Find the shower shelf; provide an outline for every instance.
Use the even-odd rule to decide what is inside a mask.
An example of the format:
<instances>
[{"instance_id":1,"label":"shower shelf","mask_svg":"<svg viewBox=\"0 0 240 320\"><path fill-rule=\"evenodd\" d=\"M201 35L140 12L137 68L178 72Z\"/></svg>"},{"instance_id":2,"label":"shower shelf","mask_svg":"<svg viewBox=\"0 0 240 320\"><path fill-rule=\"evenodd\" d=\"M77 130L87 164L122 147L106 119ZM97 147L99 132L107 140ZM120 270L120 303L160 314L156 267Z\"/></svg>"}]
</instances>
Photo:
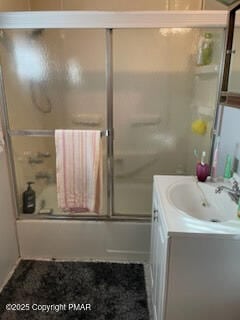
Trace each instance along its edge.
<instances>
[{"instance_id":1,"label":"shower shelf","mask_svg":"<svg viewBox=\"0 0 240 320\"><path fill-rule=\"evenodd\" d=\"M217 73L219 69L219 66L215 64L212 65L200 66L199 66L195 68L195 74L198 75L218 74Z\"/></svg>"},{"instance_id":2,"label":"shower shelf","mask_svg":"<svg viewBox=\"0 0 240 320\"><path fill-rule=\"evenodd\" d=\"M208 120L213 119L214 108L211 106L200 106L202 107L198 107L198 114L204 117L210 119Z\"/></svg>"}]
</instances>

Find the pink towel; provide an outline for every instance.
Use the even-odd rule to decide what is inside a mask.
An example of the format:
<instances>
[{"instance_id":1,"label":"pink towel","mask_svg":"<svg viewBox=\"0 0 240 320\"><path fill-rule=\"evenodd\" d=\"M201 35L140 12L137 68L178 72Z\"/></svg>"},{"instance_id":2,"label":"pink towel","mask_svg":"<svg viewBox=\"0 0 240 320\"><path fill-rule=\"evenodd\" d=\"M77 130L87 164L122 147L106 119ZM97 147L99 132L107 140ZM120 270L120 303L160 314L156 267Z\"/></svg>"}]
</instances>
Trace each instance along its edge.
<instances>
[{"instance_id":1,"label":"pink towel","mask_svg":"<svg viewBox=\"0 0 240 320\"><path fill-rule=\"evenodd\" d=\"M77 212L89 212L100 213L101 201L102 179L102 151L101 132L97 130L56 130L55 132L57 183L58 204L64 211Z\"/></svg>"}]
</instances>

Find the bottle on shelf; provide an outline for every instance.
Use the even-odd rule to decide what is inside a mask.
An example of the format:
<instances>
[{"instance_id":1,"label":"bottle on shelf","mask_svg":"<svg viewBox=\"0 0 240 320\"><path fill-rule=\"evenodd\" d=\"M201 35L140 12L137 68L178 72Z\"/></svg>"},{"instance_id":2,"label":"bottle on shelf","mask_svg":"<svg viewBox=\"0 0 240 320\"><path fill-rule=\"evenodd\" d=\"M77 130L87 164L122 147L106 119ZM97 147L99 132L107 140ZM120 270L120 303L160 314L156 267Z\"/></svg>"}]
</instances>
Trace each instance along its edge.
<instances>
[{"instance_id":1,"label":"bottle on shelf","mask_svg":"<svg viewBox=\"0 0 240 320\"><path fill-rule=\"evenodd\" d=\"M213 50L213 46L212 33L207 32L202 36L201 36L198 44L197 59L197 66L202 66L209 65L212 61Z\"/></svg>"}]
</instances>

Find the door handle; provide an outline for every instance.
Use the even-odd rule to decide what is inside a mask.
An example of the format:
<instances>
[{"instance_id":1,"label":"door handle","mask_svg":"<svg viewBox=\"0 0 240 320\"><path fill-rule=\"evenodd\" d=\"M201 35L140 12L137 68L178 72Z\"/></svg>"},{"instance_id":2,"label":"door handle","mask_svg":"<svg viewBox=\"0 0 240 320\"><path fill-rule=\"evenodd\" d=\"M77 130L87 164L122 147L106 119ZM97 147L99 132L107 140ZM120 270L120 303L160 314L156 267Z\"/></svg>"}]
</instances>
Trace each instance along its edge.
<instances>
[{"instance_id":1,"label":"door handle","mask_svg":"<svg viewBox=\"0 0 240 320\"><path fill-rule=\"evenodd\" d=\"M153 220L158 222L158 210L156 209L154 209L153 214L154 212L153 219Z\"/></svg>"}]
</instances>

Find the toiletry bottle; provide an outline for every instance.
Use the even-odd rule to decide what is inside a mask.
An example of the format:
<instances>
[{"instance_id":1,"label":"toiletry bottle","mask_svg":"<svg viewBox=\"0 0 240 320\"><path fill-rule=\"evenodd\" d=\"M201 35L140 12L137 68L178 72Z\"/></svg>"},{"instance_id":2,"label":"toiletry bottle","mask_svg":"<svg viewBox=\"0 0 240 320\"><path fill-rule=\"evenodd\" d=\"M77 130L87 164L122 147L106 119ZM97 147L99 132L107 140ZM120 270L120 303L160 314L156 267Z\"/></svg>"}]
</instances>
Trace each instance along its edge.
<instances>
[{"instance_id":1,"label":"toiletry bottle","mask_svg":"<svg viewBox=\"0 0 240 320\"><path fill-rule=\"evenodd\" d=\"M22 200L23 202L23 213L34 213L35 209L35 205L36 199L35 191L32 189L31 184L34 184L34 182L27 182L28 186L27 190L23 192Z\"/></svg>"},{"instance_id":2,"label":"toiletry bottle","mask_svg":"<svg viewBox=\"0 0 240 320\"><path fill-rule=\"evenodd\" d=\"M204 36L201 36L200 40L199 40L197 56L197 64L198 66L209 65L212 61L213 45L212 34L210 33L204 33Z\"/></svg>"},{"instance_id":3,"label":"toiletry bottle","mask_svg":"<svg viewBox=\"0 0 240 320\"><path fill-rule=\"evenodd\" d=\"M203 150L201 158L201 162L198 162L196 166L196 173L198 181L205 182L210 173L210 169L208 164L206 163L205 162L206 152L204 151Z\"/></svg>"},{"instance_id":4,"label":"toiletry bottle","mask_svg":"<svg viewBox=\"0 0 240 320\"><path fill-rule=\"evenodd\" d=\"M199 66L203 65L203 43L204 39L203 36L201 36L199 41L198 44L197 55L196 62L197 66Z\"/></svg>"},{"instance_id":5,"label":"toiletry bottle","mask_svg":"<svg viewBox=\"0 0 240 320\"><path fill-rule=\"evenodd\" d=\"M213 159L211 171L211 177L213 182L216 182L217 176L217 165L218 159L219 147L220 141L220 137L219 135L216 139L216 147L215 147Z\"/></svg>"},{"instance_id":6,"label":"toiletry bottle","mask_svg":"<svg viewBox=\"0 0 240 320\"><path fill-rule=\"evenodd\" d=\"M235 150L233 158L232 172L235 173L239 172L238 171L239 163L239 156L240 144L238 143L236 143Z\"/></svg>"},{"instance_id":7,"label":"toiletry bottle","mask_svg":"<svg viewBox=\"0 0 240 320\"><path fill-rule=\"evenodd\" d=\"M232 159L230 155L228 154L226 158L224 173L224 178L228 179L232 177Z\"/></svg>"},{"instance_id":8,"label":"toiletry bottle","mask_svg":"<svg viewBox=\"0 0 240 320\"><path fill-rule=\"evenodd\" d=\"M203 51L203 65L208 65L212 62L213 46L212 34L210 33L205 33L204 36Z\"/></svg>"}]
</instances>

